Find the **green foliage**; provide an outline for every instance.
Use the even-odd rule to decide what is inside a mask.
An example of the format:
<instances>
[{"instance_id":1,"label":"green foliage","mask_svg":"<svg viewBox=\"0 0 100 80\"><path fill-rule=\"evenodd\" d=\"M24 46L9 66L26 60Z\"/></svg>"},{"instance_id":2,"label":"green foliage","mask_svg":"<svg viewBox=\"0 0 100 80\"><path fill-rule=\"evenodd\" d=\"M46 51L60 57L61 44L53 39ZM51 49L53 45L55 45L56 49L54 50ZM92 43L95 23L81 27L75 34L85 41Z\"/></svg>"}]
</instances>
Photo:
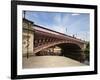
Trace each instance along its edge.
<instances>
[{"instance_id":1,"label":"green foliage","mask_svg":"<svg viewBox=\"0 0 100 80\"><path fill-rule=\"evenodd\" d=\"M90 44L91 43L87 42L86 47L84 51L85 55L87 60L89 61L90 53Z\"/></svg>"}]
</instances>

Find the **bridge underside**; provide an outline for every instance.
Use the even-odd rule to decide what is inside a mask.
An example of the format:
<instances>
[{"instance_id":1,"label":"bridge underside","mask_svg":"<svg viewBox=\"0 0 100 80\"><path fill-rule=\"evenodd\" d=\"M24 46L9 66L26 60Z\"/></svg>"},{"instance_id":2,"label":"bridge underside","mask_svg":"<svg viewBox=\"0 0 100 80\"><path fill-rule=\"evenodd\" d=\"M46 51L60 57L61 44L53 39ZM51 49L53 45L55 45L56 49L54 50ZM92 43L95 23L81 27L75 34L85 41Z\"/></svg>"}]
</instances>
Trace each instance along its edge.
<instances>
[{"instance_id":1,"label":"bridge underside","mask_svg":"<svg viewBox=\"0 0 100 80\"><path fill-rule=\"evenodd\" d=\"M57 46L61 47L62 51L61 49L61 54L66 57L67 57L77 60L81 62L83 62L85 57L83 52L79 46L75 44L68 43L64 44L61 44Z\"/></svg>"},{"instance_id":2,"label":"bridge underside","mask_svg":"<svg viewBox=\"0 0 100 80\"><path fill-rule=\"evenodd\" d=\"M74 59L78 61L83 62L85 57L84 54L79 46L75 44L67 43L62 43L64 44L59 44L45 49L40 51L37 53L35 54L38 56L52 55L55 55L68 57ZM57 47L59 47L56 51L55 48ZM58 52L58 50L59 50L59 51Z\"/></svg>"}]
</instances>

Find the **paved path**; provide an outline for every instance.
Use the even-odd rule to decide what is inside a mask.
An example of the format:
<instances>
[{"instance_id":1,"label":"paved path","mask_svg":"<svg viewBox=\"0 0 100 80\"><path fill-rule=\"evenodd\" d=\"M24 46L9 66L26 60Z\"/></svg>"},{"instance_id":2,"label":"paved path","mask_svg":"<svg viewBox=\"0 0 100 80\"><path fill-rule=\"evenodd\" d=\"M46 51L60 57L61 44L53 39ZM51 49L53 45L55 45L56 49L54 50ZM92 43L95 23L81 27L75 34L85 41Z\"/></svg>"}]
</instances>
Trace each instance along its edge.
<instances>
[{"instance_id":1,"label":"paved path","mask_svg":"<svg viewBox=\"0 0 100 80\"><path fill-rule=\"evenodd\" d=\"M81 63L72 59L61 56L33 56L35 57L31 57L27 59L25 56L23 59L23 68L47 68L50 67L48 68L57 67L62 67L75 66L83 66L85 65Z\"/></svg>"}]
</instances>

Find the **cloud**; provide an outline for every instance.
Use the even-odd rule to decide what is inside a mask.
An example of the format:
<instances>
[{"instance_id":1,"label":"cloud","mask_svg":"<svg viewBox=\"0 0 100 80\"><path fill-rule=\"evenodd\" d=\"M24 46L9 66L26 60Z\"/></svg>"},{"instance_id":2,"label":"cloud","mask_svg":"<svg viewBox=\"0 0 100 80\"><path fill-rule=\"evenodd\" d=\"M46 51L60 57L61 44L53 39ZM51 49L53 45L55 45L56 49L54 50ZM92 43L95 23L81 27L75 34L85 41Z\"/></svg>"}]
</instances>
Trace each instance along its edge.
<instances>
[{"instance_id":1,"label":"cloud","mask_svg":"<svg viewBox=\"0 0 100 80\"><path fill-rule=\"evenodd\" d=\"M53 20L55 25L61 24L61 15L59 14L57 14L53 16Z\"/></svg>"},{"instance_id":2,"label":"cloud","mask_svg":"<svg viewBox=\"0 0 100 80\"><path fill-rule=\"evenodd\" d=\"M88 32L82 31L78 33L78 38L88 41L90 41L90 33Z\"/></svg>"},{"instance_id":3,"label":"cloud","mask_svg":"<svg viewBox=\"0 0 100 80\"><path fill-rule=\"evenodd\" d=\"M61 33L66 33L66 29L61 25L53 25L52 30L54 30Z\"/></svg>"},{"instance_id":4,"label":"cloud","mask_svg":"<svg viewBox=\"0 0 100 80\"><path fill-rule=\"evenodd\" d=\"M76 37L87 40L89 40L89 35L90 37L89 32L89 17L86 15L85 15L78 13L56 13L42 12L30 12L32 13L27 13L28 18L34 22L38 25L42 26L49 29L55 30L55 31L69 35L76 35ZM78 16L79 15L81 16Z\"/></svg>"}]
</instances>

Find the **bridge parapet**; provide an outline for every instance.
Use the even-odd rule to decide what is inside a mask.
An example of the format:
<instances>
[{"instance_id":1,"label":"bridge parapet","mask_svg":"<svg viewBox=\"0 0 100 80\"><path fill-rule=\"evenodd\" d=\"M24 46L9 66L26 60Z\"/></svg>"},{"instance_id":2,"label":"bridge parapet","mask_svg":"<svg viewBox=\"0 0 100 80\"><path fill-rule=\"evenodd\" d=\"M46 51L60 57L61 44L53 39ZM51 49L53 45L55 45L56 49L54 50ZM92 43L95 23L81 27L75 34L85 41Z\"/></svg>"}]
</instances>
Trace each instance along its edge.
<instances>
[{"instance_id":1,"label":"bridge parapet","mask_svg":"<svg viewBox=\"0 0 100 80\"><path fill-rule=\"evenodd\" d=\"M82 40L72 36L68 35L55 31L42 27L34 24L34 29L43 33L47 33L52 35L56 35L57 38L57 36L64 39L64 38L67 39L65 38L77 41L83 43L84 43L86 42Z\"/></svg>"}]
</instances>

